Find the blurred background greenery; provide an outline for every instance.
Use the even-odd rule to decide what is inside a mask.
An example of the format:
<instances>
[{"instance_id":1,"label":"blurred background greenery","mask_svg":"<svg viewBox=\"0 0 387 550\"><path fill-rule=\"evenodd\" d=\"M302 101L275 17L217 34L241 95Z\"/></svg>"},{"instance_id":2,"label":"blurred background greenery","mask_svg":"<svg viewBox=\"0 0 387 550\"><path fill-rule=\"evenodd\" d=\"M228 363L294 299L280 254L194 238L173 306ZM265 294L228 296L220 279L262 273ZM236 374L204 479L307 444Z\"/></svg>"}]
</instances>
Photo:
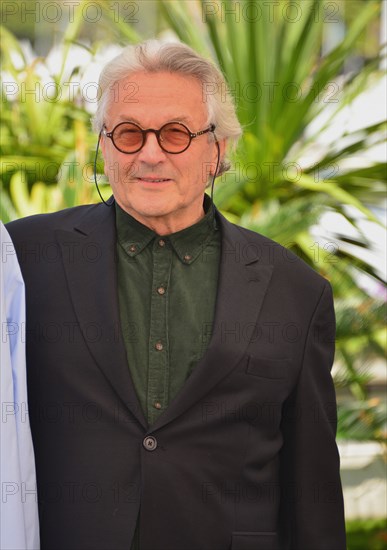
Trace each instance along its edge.
<instances>
[{"instance_id":1,"label":"blurred background greenery","mask_svg":"<svg viewBox=\"0 0 387 550\"><path fill-rule=\"evenodd\" d=\"M1 164L1 218L5 222L18 217L98 201L91 174L96 140L90 129L90 114L94 111L98 90L96 84L101 66L118 52L120 46L154 36L183 41L219 64L226 76L244 131L243 140L233 155L233 170L217 179L214 202L230 220L260 232L291 249L331 282L334 290L337 320L335 378L339 401L339 439L386 443L386 405L383 374L378 384L378 368L385 355L385 307L382 260L369 252L376 248L373 235L382 235L386 177L385 154L385 107L376 104L385 83L385 51L383 47L386 11L383 0L224 1L192 0L181 2L168 0L133 2L74 0L64 2L2 2L1 55L2 59ZM375 528L380 535L368 548L381 548L380 525L367 524L370 534ZM110 196L99 159L98 178L105 196ZM355 524L352 530L359 538L363 528ZM361 548L353 541L348 548Z\"/></svg>"}]
</instances>

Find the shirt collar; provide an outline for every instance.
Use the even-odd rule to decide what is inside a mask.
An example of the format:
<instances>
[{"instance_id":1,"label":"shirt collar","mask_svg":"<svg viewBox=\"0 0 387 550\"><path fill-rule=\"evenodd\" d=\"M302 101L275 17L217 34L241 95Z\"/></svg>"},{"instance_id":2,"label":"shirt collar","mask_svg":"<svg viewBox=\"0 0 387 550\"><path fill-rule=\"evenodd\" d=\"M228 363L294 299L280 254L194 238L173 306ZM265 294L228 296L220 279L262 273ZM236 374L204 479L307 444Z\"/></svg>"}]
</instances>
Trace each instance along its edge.
<instances>
[{"instance_id":1,"label":"shirt collar","mask_svg":"<svg viewBox=\"0 0 387 550\"><path fill-rule=\"evenodd\" d=\"M132 216L123 210L115 200L117 239L119 243L129 256L133 257L142 252L147 245L151 242L156 235L156 233L152 230L138 221Z\"/></svg>"},{"instance_id":2,"label":"shirt collar","mask_svg":"<svg viewBox=\"0 0 387 550\"><path fill-rule=\"evenodd\" d=\"M175 233L165 236L160 237L152 230L138 221L125 211L115 201L116 218L117 238L119 243L130 257L134 257L142 252L155 237L160 238L167 244L170 244L179 258L183 263L188 265L194 262L217 228L214 222L212 202L209 196L205 194L203 204L205 215L203 218L193 225Z\"/></svg>"}]
</instances>

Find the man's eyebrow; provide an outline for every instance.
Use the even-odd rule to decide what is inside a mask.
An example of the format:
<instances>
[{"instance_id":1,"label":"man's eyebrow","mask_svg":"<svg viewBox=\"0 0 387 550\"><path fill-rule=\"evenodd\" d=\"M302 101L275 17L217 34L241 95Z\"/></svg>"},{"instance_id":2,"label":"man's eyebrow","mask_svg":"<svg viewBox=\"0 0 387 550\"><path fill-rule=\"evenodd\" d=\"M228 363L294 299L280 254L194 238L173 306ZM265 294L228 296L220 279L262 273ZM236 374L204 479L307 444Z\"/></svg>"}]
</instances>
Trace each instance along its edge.
<instances>
[{"instance_id":1,"label":"man's eyebrow","mask_svg":"<svg viewBox=\"0 0 387 550\"><path fill-rule=\"evenodd\" d=\"M118 118L119 122L134 122L138 124L139 124L139 121L134 117L129 116L125 115L120 115Z\"/></svg>"},{"instance_id":2,"label":"man's eyebrow","mask_svg":"<svg viewBox=\"0 0 387 550\"><path fill-rule=\"evenodd\" d=\"M187 123L192 123L192 122L187 116L181 115L182 116L177 115L170 118L163 123L165 124L173 121ZM119 122L133 122L141 126L142 126L142 124L139 120L134 117L126 115L120 115L118 118Z\"/></svg>"}]
</instances>

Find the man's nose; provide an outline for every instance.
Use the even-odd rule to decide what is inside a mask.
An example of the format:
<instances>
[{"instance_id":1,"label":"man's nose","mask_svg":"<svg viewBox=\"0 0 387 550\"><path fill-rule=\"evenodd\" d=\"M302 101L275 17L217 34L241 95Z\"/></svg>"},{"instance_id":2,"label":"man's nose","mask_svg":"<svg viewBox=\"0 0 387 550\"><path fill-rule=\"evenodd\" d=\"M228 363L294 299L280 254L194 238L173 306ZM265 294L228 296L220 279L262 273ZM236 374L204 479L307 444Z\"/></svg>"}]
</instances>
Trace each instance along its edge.
<instances>
[{"instance_id":1,"label":"man's nose","mask_svg":"<svg viewBox=\"0 0 387 550\"><path fill-rule=\"evenodd\" d=\"M145 142L142 148L138 153L138 159L148 163L150 162L157 163L165 160L166 153L163 151L158 142L156 134L153 132L148 132L145 137Z\"/></svg>"}]
</instances>

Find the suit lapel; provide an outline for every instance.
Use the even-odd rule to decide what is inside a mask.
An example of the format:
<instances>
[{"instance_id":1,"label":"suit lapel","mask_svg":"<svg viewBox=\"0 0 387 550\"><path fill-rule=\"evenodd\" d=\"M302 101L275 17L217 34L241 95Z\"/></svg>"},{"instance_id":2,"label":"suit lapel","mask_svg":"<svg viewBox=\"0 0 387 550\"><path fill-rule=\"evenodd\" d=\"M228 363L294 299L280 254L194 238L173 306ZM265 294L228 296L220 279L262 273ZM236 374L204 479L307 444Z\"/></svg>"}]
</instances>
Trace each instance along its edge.
<instances>
[{"instance_id":1,"label":"suit lapel","mask_svg":"<svg viewBox=\"0 0 387 550\"><path fill-rule=\"evenodd\" d=\"M126 353L121 331L118 302L116 258L116 237L114 208L108 208L102 204L94 207L80 224L71 231L58 230L55 235L62 250L62 257L70 294L75 312L86 343L97 364L122 400L141 424L148 427L137 397L128 367Z\"/></svg>"},{"instance_id":2,"label":"suit lapel","mask_svg":"<svg viewBox=\"0 0 387 550\"><path fill-rule=\"evenodd\" d=\"M249 335L256 325L259 313L272 275L273 267L271 263L259 261L262 250L258 250L257 239L249 241L244 233L236 226L229 223L223 216L219 215L219 219L222 233L222 248L218 290L212 336L209 346L204 356L195 368L189 379L167 409L152 426L152 430L157 429L170 422L183 413L196 402L232 370L243 356L249 342Z\"/></svg>"}]
</instances>

